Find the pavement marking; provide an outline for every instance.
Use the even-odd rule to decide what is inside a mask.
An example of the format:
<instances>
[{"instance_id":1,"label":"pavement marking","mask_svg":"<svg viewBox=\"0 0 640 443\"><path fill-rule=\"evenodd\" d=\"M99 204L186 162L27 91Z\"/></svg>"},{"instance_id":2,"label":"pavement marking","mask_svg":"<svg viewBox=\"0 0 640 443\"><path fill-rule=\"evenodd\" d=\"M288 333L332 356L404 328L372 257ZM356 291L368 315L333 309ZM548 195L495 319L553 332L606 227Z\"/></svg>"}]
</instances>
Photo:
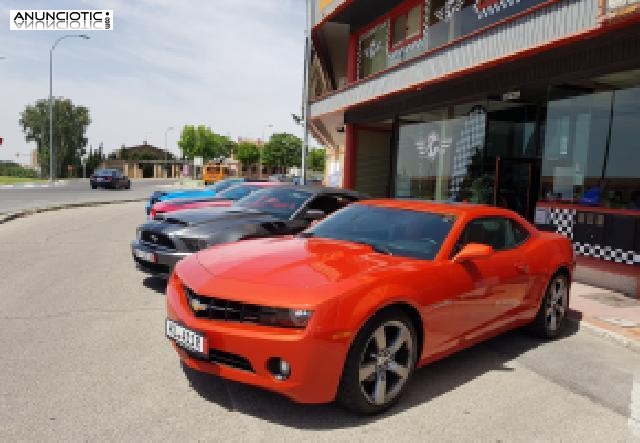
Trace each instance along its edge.
<instances>
[{"instance_id":1,"label":"pavement marking","mask_svg":"<svg viewBox=\"0 0 640 443\"><path fill-rule=\"evenodd\" d=\"M640 372L637 372L634 376L630 399L630 404L629 409L630 413L628 421L628 426L632 434L640 438Z\"/></svg>"},{"instance_id":2,"label":"pavement marking","mask_svg":"<svg viewBox=\"0 0 640 443\"><path fill-rule=\"evenodd\" d=\"M629 320L623 318L615 317L595 317L598 319L611 324L625 328L633 328L640 327L640 323Z\"/></svg>"}]
</instances>

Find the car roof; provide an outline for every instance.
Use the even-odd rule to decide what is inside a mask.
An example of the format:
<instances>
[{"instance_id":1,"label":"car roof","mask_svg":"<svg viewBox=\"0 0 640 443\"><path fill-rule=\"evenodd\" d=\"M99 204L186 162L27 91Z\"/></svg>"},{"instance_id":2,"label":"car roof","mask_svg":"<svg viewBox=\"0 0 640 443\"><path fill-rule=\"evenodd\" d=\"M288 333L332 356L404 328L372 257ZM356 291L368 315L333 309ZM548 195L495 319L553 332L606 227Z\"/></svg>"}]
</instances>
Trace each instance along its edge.
<instances>
[{"instance_id":1,"label":"car roof","mask_svg":"<svg viewBox=\"0 0 640 443\"><path fill-rule=\"evenodd\" d=\"M512 218L516 214L510 210L488 205L462 202L441 202L424 200L394 199L373 199L360 202L360 204L364 204L372 206L384 207L409 210L429 212L459 216L465 215L468 216L504 216Z\"/></svg>"}]
</instances>

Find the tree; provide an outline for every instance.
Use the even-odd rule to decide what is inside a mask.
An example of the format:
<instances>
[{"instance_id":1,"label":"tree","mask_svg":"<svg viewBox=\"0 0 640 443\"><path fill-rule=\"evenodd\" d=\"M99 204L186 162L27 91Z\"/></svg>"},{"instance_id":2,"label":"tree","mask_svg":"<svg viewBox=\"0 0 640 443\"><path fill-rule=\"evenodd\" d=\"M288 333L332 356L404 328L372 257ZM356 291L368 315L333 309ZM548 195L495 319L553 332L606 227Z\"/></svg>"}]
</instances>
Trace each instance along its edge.
<instances>
[{"instance_id":1,"label":"tree","mask_svg":"<svg viewBox=\"0 0 640 443\"><path fill-rule=\"evenodd\" d=\"M85 136L86 130L91 121L88 108L81 106L76 106L68 99L54 97L53 110L55 173L55 177L68 177L67 165L71 165L77 172L81 167L81 157L85 152L87 141ZM20 115L19 122L23 129L26 141L32 141L36 142L38 160L43 175L49 175L49 104L48 99L40 99L33 105L27 105L25 109Z\"/></svg>"},{"instance_id":2,"label":"tree","mask_svg":"<svg viewBox=\"0 0 640 443\"><path fill-rule=\"evenodd\" d=\"M228 137L217 134L208 127L201 125L196 126L190 125L185 125L182 130L180 139L177 144L181 149L184 157L191 159L197 156L202 157L206 160L222 157L229 158L235 143Z\"/></svg>"},{"instance_id":3,"label":"tree","mask_svg":"<svg viewBox=\"0 0 640 443\"><path fill-rule=\"evenodd\" d=\"M324 171L325 165L326 152L324 148L320 148L316 149L310 149L307 157L308 163L308 169L315 171Z\"/></svg>"},{"instance_id":4,"label":"tree","mask_svg":"<svg viewBox=\"0 0 640 443\"><path fill-rule=\"evenodd\" d=\"M293 166L301 166L302 144L302 140L298 137L294 135L286 133L276 133L271 136L269 141L263 148L263 164L278 168L280 173L286 173L286 169Z\"/></svg>"},{"instance_id":5,"label":"tree","mask_svg":"<svg viewBox=\"0 0 640 443\"><path fill-rule=\"evenodd\" d=\"M258 164L260 160L260 148L255 144L247 142L242 142L237 145L235 151L235 158L241 162L243 166L250 167L253 165Z\"/></svg>"}]
</instances>

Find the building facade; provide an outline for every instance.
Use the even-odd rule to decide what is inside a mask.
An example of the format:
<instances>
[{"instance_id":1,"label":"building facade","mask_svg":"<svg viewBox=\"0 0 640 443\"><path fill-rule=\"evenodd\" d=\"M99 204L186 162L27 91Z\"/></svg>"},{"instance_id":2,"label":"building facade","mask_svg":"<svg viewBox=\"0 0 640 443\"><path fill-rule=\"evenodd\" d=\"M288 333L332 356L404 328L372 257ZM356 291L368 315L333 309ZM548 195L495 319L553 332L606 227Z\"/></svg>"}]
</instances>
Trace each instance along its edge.
<instances>
[{"instance_id":1,"label":"building facade","mask_svg":"<svg viewBox=\"0 0 640 443\"><path fill-rule=\"evenodd\" d=\"M312 22L313 55L310 64L310 125L314 136L330 147L344 152L341 185L377 196L487 203L511 208L541 228L560 232L572 239L578 255L608 262L623 264L640 274L640 63L640 3L636 0L319 0L314 3Z\"/></svg>"}]
</instances>

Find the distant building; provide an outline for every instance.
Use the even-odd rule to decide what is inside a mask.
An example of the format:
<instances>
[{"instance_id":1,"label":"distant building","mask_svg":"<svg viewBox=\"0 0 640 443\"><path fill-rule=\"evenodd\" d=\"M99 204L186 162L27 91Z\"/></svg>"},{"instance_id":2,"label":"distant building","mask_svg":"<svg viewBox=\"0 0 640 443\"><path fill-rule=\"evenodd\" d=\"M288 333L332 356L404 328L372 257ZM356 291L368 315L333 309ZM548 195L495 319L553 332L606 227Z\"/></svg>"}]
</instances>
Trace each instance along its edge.
<instances>
[{"instance_id":1,"label":"distant building","mask_svg":"<svg viewBox=\"0 0 640 443\"><path fill-rule=\"evenodd\" d=\"M130 160L171 160L175 158L174 154L167 150L148 144L145 140L142 144L129 147L122 146L108 155L109 159Z\"/></svg>"},{"instance_id":2,"label":"distant building","mask_svg":"<svg viewBox=\"0 0 640 443\"><path fill-rule=\"evenodd\" d=\"M191 163L188 161L176 160L174 154L169 151L146 143L146 141L142 144L129 147L122 146L109 154L107 159L100 166L104 168L113 168L121 170L124 174L131 178L137 179L142 178L175 178L180 176L180 172L184 163Z\"/></svg>"}]
</instances>

